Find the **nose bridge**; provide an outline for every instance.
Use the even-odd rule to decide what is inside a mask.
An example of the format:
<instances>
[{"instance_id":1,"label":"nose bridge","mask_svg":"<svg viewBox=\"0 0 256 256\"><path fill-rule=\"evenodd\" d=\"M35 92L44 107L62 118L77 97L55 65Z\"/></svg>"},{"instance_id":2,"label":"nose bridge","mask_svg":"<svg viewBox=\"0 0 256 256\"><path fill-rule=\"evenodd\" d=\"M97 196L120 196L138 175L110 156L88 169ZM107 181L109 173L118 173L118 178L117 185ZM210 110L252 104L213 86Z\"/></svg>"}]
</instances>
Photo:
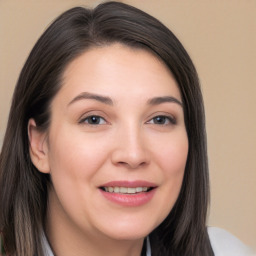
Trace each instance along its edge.
<instances>
[{"instance_id":1,"label":"nose bridge","mask_svg":"<svg viewBox=\"0 0 256 256\"><path fill-rule=\"evenodd\" d=\"M145 141L145 137L143 133L143 128L138 123L134 122L129 122L131 123L126 123L120 127L117 133L118 134L117 138L117 142L115 148L113 152L112 159L115 164L120 164L125 165L130 168L136 168L143 165L147 164L149 160L146 146Z\"/></svg>"}]
</instances>

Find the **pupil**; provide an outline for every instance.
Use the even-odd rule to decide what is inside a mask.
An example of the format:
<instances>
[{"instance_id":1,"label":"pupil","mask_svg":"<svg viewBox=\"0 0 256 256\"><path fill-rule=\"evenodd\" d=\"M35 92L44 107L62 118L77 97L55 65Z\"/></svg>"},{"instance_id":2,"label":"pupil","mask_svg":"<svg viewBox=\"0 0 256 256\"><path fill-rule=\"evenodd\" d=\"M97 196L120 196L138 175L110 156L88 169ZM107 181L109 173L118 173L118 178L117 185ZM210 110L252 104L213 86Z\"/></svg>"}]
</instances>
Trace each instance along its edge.
<instances>
[{"instance_id":1,"label":"pupil","mask_svg":"<svg viewBox=\"0 0 256 256\"><path fill-rule=\"evenodd\" d=\"M99 118L96 116L92 116L91 118L90 116L89 122L92 124L99 124Z\"/></svg>"},{"instance_id":2,"label":"pupil","mask_svg":"<svg viewBox=\"0 0 256 256\"><path fill-rule=\"evenodd\" d=\"M164 124L165 122L165 117L161 116L159 116L155 118L155 122L159 124Z\"/></svg>"}]
</instances>

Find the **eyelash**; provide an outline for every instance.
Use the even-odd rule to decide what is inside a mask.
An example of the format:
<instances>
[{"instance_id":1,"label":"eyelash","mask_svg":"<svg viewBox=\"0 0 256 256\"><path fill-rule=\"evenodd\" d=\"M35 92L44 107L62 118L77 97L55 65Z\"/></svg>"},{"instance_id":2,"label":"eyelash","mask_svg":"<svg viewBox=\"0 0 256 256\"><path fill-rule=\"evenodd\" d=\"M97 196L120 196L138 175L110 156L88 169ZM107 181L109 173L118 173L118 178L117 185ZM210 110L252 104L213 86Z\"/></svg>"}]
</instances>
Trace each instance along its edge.
<instances>
[{"instance_id":1,"label":"eyelash","mask_svg":"<svg viewBox=\"0 0 256 256\"><path fill-rule=\"evenodd\" d=\"M147 122L149 124L164 125L174 125L176 124L176 120L175 118L171 116L162 115L158 115L154 117ZM153 122L158 120L157 119L161 122L159 123L155 123ZM164 120L164 123L162 123L162 120Z\"/></svg>"},{"instance_id":2,"label":"eyelash","mask_svg":"<svg viewBox=\"0 0 256 256\"><path fill-rule=\"evenodd\" d=\"M148 121L145 123L149 124L164 125L174 125L176 124L176 120L174 117L163 115L159 115L152 118ZM91 115L84 118L78 123L85 123L89 125L102 125L107 123L107 122L103 117L96 115ZM103 122L105 123L102 123Z\"/></svg>"},{"instance_id":3,"label":"eyelash","mask_svg":"<svg viewBox=\"0 0 256 256\"><path fill-rule=\"evenodd\" d=\"M88 124L89 125L102 125L102 123L100 123L101 121L98 124L97 121L99 121L99 119L103 120L104 124L106 124L107 123L105 119L103 117L96 115L91 115L89 116L88 116L79 121L79 123L83 124L84 123ZM90 121L93 121L91 124ZM96 123L95 122L96 120Z\"/></svg>"}]
</instances>

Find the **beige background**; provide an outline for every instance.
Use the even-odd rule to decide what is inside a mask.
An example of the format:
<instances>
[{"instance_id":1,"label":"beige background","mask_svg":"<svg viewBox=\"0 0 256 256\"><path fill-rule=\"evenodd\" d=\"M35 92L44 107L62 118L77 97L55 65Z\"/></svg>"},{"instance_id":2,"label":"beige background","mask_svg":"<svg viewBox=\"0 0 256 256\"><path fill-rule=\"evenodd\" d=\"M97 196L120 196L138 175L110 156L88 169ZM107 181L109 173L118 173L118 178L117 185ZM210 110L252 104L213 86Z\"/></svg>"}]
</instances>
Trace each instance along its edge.
<instances>
[{"instance_id":1,"label":"beige background","mask_svg":"<svg viewBox=\"0 0 256 256\"><path fill-rule=\"evenodd\" d=\"M190 0L136 0L122 1L132 4L148 12L161 20L176 34L190 54L198 70L202 85L206 108L211 184L212 191L209 224L227 229L247 244L256 249L256 114L256 0L250 0ZM101 1L63 0L0 0L0 147L6 125L13 89L20 71L29 52L37 39L49 23L64 10L77 5L93 6Z\"/></svg>"}]
</instances>

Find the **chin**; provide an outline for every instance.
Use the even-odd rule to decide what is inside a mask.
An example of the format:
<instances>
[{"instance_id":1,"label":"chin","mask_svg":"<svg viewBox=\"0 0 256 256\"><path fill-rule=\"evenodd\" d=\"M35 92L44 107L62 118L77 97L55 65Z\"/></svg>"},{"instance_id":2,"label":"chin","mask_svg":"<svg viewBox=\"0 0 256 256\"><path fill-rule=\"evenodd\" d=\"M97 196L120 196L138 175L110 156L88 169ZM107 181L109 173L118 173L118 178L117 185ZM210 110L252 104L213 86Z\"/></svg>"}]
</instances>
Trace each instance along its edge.
<instances>
[{"instance_id":1,"label":"chin","mask_svg":"<svg viewBox=\"0 0 256 256\"><path fill-rule=\"evenodd\" d=\"M109 236L111 239L118 240L126 241L137 240L143 239L151 232L128 232L124 231L126 232L113 233L109 234Z\"/></svg>"},{"instance_id":2,"label":"chin","mask_svg":"<svg viewBox=\"0 0 256 256\"><path fill-rule=\"evenodd\" d=\"M136 224L138 223L127 223L125 226L123 223L119 225L116 223L117 224L108 227L102 232L109 237L116 240L136 240L143 239L151 233L155 227L152 225L150 225L147 223L146 222L144 226L140 224L142 223Z\"/></svg>"}]
</instances>

